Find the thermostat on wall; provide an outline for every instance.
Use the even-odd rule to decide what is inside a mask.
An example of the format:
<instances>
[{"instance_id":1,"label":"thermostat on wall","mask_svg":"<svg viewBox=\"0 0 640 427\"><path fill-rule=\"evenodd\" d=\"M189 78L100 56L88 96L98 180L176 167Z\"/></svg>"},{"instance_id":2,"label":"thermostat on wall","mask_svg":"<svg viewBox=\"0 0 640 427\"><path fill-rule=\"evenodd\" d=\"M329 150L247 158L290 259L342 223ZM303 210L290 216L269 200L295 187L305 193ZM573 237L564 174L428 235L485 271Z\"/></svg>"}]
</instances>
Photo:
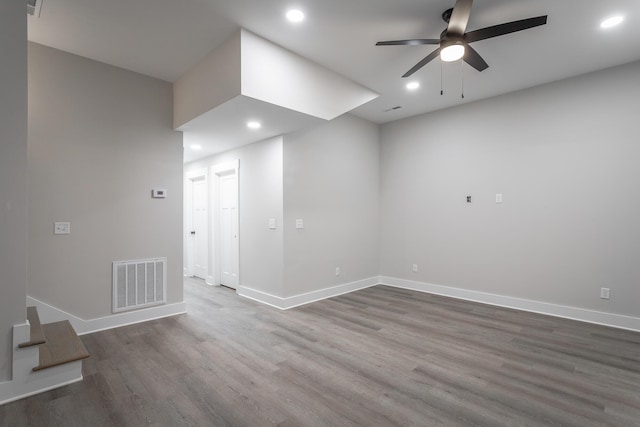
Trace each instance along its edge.
<instances>
[{"instance_id":1,"label":"thermostat on wall","mask_svg":"<svg viewBox=\"0 0 640 427\"><path fill-rule=\"evenodd\" d=\"M164 189L153 189L152 192L152 198L166 198L166 190Z\"/></svg>"}]
</instances>

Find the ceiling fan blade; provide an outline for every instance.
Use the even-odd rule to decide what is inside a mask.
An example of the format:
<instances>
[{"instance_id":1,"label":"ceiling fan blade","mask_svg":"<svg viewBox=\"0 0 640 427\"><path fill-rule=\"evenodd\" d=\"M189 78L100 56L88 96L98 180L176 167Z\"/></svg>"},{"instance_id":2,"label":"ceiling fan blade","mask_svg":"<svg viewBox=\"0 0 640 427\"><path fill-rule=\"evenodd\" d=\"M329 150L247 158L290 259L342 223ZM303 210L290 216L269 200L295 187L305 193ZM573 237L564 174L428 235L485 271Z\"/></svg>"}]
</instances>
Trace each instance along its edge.
<instances>
[{"instance_id":1,"label":"ceiling fan blade","mask_svg":"<svg viewBox=\"0 0 640 427\"><path fill-rule=\"evenodd\" d=\"M375 46L381 46L402 45L435 45L440 43L440 39L411 39L409 40L383 41L377 42Z\"/></svg>"},{"instance_id":2,"label":"ceiling fan blade","mask_svg":"<svg viewBox=\"0 0 640 427\"><path fill-rule=\"evenodd\" d=\"M481 72L489 67L487 63L484 60L479 54L479 53L470 46L466 44L465 49L465 54L463 58L467 63L478 71Z\"/></svg>"},{"instance_id":3,"label":"ceiling fan blade","mask_svg":"<svg viewBox=\"0 0 640 427\"><path fill-rule=\"evenodd\" d=\"M547 24L547 15L542 16L515 21L485 28L469 32L464 35L464 42L471 43L477 41L512 33Z\"/></svg>"},{"instance_id":4,"label":"ceiling fan blade","mask_svg":"<svg viewBox=\"0 0 640 427\"><path fill-rule=\"evenodd\" d=\"M449 22L447 30L447 35L462 36L465 31L470 17L472 6L473 0L457 0L452 12Z\"/></svg>"},{"instance_id":5,"label":"ceiling fan blade","mask_svg":"<svg viewBox=\"0 0 640 427\"><path fill-rule=\"evenodd\" d=\"M418 63L406 73L402 76L404 78L409 77L434 59L438 57L440 53L441 48L438 48Z\"/></svg>"}]
</instances>

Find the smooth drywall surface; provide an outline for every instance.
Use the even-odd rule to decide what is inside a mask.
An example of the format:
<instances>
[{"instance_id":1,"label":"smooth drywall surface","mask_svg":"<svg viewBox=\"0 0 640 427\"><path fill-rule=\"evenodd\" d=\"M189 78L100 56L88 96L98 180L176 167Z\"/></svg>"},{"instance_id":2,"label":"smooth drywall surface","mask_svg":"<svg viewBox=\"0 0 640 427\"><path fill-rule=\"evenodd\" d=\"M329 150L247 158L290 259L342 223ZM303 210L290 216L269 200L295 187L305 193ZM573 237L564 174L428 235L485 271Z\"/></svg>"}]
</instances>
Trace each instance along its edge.
<instances>
[{"instance_id":1,"label":"smooth drywall surface","mask_svg":"<svg viewBox=\"0 0 640 427\"><path fill-rule=\"evenodd\" d=\"M197 65L178 79L174 86L174 128L178 129L182 125L240 95L241 91L240 85L241 79L240 30L214 50Z\"/></svg>"},{"instance_id":2,"label":"smooth drywall surface","mask_svg":"<svg viewBox=\"0 0 640 427\"><path fill-rule=\"evenodd\" d=\"M27 269L27 22L25 3L18 1L1 1L0 6L0 57L2 61L0 68L0 271L0 382L11 379L12 341L12 327L25 321Z\"/></svg>"},{"instance_id":3,"label":"smooth drywall surface","mask_svg":"<svg viewBox=\"0 0 640 427\"><path fill-rule=\"evenodd\" d=\"M640 110L639 62L447 110L388 124L382 127L381 208L381 275L630 316L640 316L640 264L637 257L640 252L640 179L637 117ZM602 287L611 289L611 300L599 299ZM496 194L503 194L503 203L496 203ZM418 273L412 272L413 263L418 265Z\"/></svg>"},{"instance_id":4,"label":"smooth drywall surface","mask_svg":"<svg viewBox=\"0 0 640 427\"><path fill-rule=\"evenodd\" d=\"M331 120L378 97L378 94L332 71L247 31L243 29L241 33L242 79L242 94L246 96L326 120Z\"/></svg>"},{"instance_id":5,"label":"smooth drywall surface","mask_svg":"<svg viewBox=\"0 0 640 427\"><path fill-rule=\"evenodd\" d=\"M29 44L29 242L28 294L35 298L86 320L110 315L112 311L112 261L167 257L168 303L182 302L182 135L172 130L172 87L169 83L36 44ZM71 222L71 235L54 236L53 231L54 221ZM167 199L151 199L151 189L166 189Z\"/></svg>"},{"instance_id":6,"label":"smooth drywall surface","mask_svg":"<svg viewBox=\"0 0 640 427\"><path fill-rule=\"evenodd\" d=\"M185 165L185 176L194 171L209 169L213 166L239 160L239 222L240 244L240 286L253 289L276 296L282 296L283 270L283 147L282 137L278 137L249 145ZM269 229L269 219L276 219L276 230Z\"/></svg>"},{"instance_id":7,"label":"smooth drywall surface","mask_svg":"<svg viewBox=\"0 0 640 427\"><path fill-rule=\"evenodd\" d=\"M284 136L284 163L285 297L291 296L378 276L379 213L379 126L348 114L330 122L311 129ZM296 219L303 219L304 229L296 229ZM341 272L336 276L336 268Z\"/></svg>"}]
</instances>

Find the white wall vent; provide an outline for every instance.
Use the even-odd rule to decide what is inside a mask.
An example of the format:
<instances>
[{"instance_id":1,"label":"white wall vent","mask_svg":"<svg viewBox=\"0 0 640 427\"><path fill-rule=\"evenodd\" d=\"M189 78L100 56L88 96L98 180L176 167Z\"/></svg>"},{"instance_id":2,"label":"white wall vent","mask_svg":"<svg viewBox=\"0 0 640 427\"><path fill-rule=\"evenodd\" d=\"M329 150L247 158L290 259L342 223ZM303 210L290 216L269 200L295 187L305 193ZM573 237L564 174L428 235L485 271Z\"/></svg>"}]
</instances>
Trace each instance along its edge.
<instances>
[{"instance_id":1,"label":"white wall vent","mask_svg":"<svg viewBox=\"0 0 640 427\"><path fill-rule=\"evenodd\" d=\"M126 311L164 304L166 303L166 270L167 258L154 258L152 259L121 261L113 262L113 313Z\"/></svg>"}]
</instances>

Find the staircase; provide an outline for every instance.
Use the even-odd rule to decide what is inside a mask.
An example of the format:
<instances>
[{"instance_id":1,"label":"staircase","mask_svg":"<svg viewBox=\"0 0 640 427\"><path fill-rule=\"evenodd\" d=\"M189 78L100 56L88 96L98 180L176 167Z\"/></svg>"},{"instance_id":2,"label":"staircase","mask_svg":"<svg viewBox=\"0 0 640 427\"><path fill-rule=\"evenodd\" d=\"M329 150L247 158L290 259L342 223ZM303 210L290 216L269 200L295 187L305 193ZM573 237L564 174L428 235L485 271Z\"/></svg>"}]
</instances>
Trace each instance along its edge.
<instances>
[{"instance_id":1,"label":"staircase","mask_svg":"<svg viewBox=\"0 0 640 427\"><path fill-rule=\"evenodd\" d=\"M15 400L76 382L82 380L82 360L88 358L89 354L78 336L69 321L64 321L41 324L36 307L27 307L27 323L14 326L13 337L14 348L13 357L13 374L12 381L0 383L0 404Z\"/></svg>"},{"instance_id":2,"label":"staircase","mask_svg":"<svg viewBox=\"0 0 640 427\"><path fill-rule=\"evenodd\" d=\"M36 307L27 307L27 318L30 324L30 337L29 341L19 344L19 348L23 348L38 345L39 351L39 364L32 369L34 372L88 358L89 354L78 336L68 320L41 325Z\"/></svg>"}]
</instances>

